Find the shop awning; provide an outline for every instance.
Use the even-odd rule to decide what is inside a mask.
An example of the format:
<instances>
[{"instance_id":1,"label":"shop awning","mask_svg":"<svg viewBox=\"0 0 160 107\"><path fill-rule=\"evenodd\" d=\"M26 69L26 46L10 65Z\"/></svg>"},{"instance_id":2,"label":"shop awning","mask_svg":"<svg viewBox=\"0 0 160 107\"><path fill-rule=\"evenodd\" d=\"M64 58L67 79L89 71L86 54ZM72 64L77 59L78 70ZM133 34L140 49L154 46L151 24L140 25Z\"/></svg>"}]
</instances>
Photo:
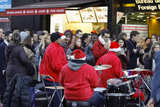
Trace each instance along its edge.
<instances>
[{"instance_id":1,"label":"shop awning","mask_svg":"<svg viewBox=\"0 0 160 107\"><path fill-rule=\"evenodd\" d=\"M14 7L10 9L7 9L5 12L6 15L8 16L12 16L27 15L39 15L54 14L64 14L65 12L65 10L66 8L75 7L86 5L91 5L92 7L92 3L97 3L101 1L99 0L67 0L63 1L58 1L46 2L42 2L31 4L20 6Z\"/></svg>"}]
</instances>

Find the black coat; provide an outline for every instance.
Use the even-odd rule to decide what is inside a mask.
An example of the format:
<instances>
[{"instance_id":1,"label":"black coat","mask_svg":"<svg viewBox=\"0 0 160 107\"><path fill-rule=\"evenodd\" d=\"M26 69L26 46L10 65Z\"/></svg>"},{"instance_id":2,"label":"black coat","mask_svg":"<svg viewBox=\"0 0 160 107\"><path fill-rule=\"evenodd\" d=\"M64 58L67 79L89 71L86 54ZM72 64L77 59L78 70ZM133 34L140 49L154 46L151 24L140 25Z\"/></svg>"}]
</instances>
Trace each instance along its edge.
<instances>
[{"instance_id":1,"label":"black coat","mask_svg":"<svg viewBox=\"0 0 160 107\"><path fill-rule=\"evenodd\" d=\"M130 39L127 41L126 42L127 48L129 52L129 60L128 69L133 69L137 67L137 59L139 56L139 50L136 46L136 43L134 42ZM135 54L133 50L133 49L137 49L137 51Z\"/></svg>"},{"instance_id":2,"label":"black coat","mask_svg":"<svg viewBox=\"0 0 160 107\"><path fill-rule=\"evenodd\" d=\"M9 83L9 85L8 85L4 95L3 106L4 107L32 107L31 104L32 106L33 96L32 98L33 94L33 88L31 86L32 81L32 77L30 76L28 76L18 74L14 75L14 76Z\"/></svg>"},{"instance_id":3,"label":"black coat","mask_svg":"<svg viewBox=\"0 0 160 107\"><path fill-rule=\"evenodd\" d=\"M151 85L151 98L154 98L155 104L155 106L153 107L160 107L160 81L159 83L160 75L160 51L156 53L155 54L155 60L156 66L153 77Z\"/></svg>"},{"instance_id":4,"label":"black coat","mask_svg":"<svg viewBox=\"0 0 160 107\"><path fill-rule=\"evenodd\" d=\"M7 46L7 44L3 41L0 45L0 95L2 95L4 93L5 89L5 84L6 86L5 82L5 78L2 72L2 71L6 69L7 63L6 65L5 54L5 49Z\"/></svg>"},{"instance_id":5,"label":"black coat","mask_svg":"<svg viewBox=\"0 0 160 107\"><path fill-rule=\"evenodd\" d=\"M34 73L34 68L31 62L28 58L23 48L23 47L16 45L9 45L6 49L6 58L7 62L6 75L6 81L8 85L9 82L15 74L31 75L35 74Z\"/></svg>"}]
</instances>

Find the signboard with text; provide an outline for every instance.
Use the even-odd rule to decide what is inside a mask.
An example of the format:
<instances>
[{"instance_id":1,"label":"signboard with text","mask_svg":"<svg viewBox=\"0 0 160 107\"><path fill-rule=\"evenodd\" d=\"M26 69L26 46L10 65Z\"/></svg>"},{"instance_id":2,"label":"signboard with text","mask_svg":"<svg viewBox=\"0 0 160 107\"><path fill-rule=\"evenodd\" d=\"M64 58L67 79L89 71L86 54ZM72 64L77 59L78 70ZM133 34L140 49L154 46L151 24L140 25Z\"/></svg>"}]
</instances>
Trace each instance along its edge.
<instances>
[{"instance_id":1,"label":"signboard with text","mask_svg":"<svg viewBox=\"0 0 160 107\"><path fill-rule=\"evenodd\" d=\"M27 15L40 15L55 14L65 14L65 8L37 8L35 9L7 9L5 12L6 15L8 16L12 16Z\"/></svg>"},{"instance_id":2,"label":"signboard with text","mask_svg":"<svg viewBox=\"0 0 160 107\"><path fill-rule=\"evenodd\" d=\"M3 12L7 9L11 8L11 0L0 0L0 12Z\"/></svg>"},{"instance_id":3,"label":"signboard with text","mask_svg":"<svg viewBox=\"0 0 160 107\"><path fill-rule=\"evenodd\" d=\"M136 7L138 11L159 11L160 9L160 0L135 0Z\"/></svg>"}]
</instances>

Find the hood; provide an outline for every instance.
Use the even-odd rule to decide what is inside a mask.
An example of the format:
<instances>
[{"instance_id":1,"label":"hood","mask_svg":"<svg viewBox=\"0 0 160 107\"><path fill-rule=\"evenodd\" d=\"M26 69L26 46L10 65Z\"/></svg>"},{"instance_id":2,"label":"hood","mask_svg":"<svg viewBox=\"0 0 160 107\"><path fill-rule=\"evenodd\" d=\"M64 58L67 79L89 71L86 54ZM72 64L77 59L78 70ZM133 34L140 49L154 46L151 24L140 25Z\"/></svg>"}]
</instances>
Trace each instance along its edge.
<instances>
[{"instance_id":1,"label":"hood","mask_svg":"<svg viewBox=\"0 0 160 107\"><path fill-rule=\"evenodd\" d=\"M75 71L79 70L82 65L87 63L85 62L87 61L79 60L70 60L68 64L69 68L73 70L74 71Z\"/></svg>"}]
</instances>

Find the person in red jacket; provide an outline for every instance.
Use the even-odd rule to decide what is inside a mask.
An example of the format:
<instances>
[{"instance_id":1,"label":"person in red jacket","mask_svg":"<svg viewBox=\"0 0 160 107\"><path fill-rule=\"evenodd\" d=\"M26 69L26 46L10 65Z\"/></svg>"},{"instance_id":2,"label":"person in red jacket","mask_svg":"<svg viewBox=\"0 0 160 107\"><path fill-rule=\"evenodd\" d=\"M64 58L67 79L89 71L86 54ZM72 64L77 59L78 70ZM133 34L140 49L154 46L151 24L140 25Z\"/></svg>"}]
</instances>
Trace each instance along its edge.
<instances>
[{"instance_id":1,"label":"person in red jacket","mask_svg":"<svg viewBox=\"0 0 160 107\"><path fill-rule=\"evenodd\" d=\"M119 46L118 42L111 42L110 48L108 52L108 54L107 52L104 56L100 57L96 64L97 65L111 65L112 67L108 69L104 70L102 70L100 74L100 72L97 72L98 75L100 79L101 87L103 87L107 88L107 80L115 78L120 78L124 76L124 77L127 76L122 70L122 65L119 58L118 59L117 53L118 55L121 50L120 45ZM136 93L132 95L132 98L138 98L140 94L141 101L142 100L144 100L144 95L142 91L140 91L137 89Z\"/></svg>"},{"instance_id":2,"label":"person in red jacket","mask_svg":"<svg viewBox=\"0 0 160 107\"><path fill-rule=\"evenodd\" d=\"M60 73L60 82L63 87L64 85L64 91L65 99L69 100L70 101L87 101L92 104L94 105L98 105L95 107L102 107L101 103L102 104L104 105L105 99L104 101L104 96L97 92L94 92L94 88L98 87L99 82L98 81L98 77L94 68L86 63L86 57L85 53L81 50L79 49L75 49L71 54L69 63L65 65L62 69Z\"/></svg>"},{"instance_id":3,"label":"person in red jacket","mask_svg":"<svg viewBox=\"0 0 160 107\"><path fill-rule=\"evenodd\" d=\"M48 46L45 52L39 68L40 74L43 75L49 75L50 77L54 78L52 79L49 79L45 80L45 85L48 86L54 86L53 81L53 79L54 79L55 84L58 85L59 85L59 74L61 70L61 69L67 62L66 56L63 48L61 45L63 41L63 37L61 37L61 34L57 32L56 33L52 33L51 35L51 39L52 43ZM60 103L60 100L55 97L54 98L56 99L53 99L53 107L58 107ZM53 90L48 90L49 92L52 91L53 93Z\"/></svg>"},{"instance_id":4,"label":"person in red jacket","mask_svg":"<svg viewBox=\"0 0 160 107\"><path fill-rule=\"evenodd\" d=\"M51 39L52 43L48 46L45 52L41 63L40 66L39 71L40 69L40 74L43 75L48 75L52 77L55 81L55 82L59 82L59 74L61 70L61 69L67 62L66 56L63 48L60 44L62 43L62 39L61 38L60 33L56 32L57 33L52 33L51 35Z\"/></svg>"},{"instance_id":5,"label":"person in red jacket","mask_svg":"<svg viewBox=\"0 0 160 107\"><path fill-rule=\"evenodd\" d=\"M119 78L123 76L124 76L124 72L122 70L122 66L120 60L117 55L116 53L120 51L121 51L121 50L118 43L116 42L111 42L110 48L109 50L104 56L100 57L96 64L97 65L111 65L112 67L108 69L104 70L103 69L101 74L100 76L99 72L97 72L101 80L101 87L105 87L106 89L107 85L107 80L111 79L112 78Z\"/></svg>"},{"instance_id":6,"label":"person in red jacket","mask_svg":"<svg viewBox=\"0 0 160 107\"><path fill-rule=\"evenodd\" d=\"M95 58L95 62L96 61L102 56L106 53L110 46L109 46L111 41L110 41L109 37L110 39L110 35L108 31L106 30L102 30L99 37L98 36L98 40L93 44L93 49L92 47L93 54Z\"/></svg>"}]
</instances>

